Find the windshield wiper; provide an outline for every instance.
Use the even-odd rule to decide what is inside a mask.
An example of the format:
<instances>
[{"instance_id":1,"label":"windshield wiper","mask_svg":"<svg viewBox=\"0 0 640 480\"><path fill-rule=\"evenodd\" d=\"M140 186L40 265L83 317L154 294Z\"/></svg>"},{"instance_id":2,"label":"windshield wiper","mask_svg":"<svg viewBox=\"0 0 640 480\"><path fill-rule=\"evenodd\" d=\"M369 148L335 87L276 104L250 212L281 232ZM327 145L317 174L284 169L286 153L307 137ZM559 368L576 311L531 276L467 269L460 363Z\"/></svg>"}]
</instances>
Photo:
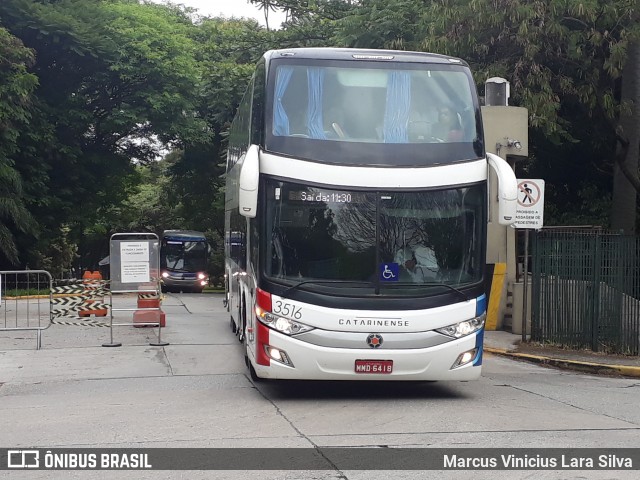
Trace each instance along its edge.
<instances>
[{"instance_id":1,"label":"windshield wiper","mask_svg":"<svg viewBox=\"0 0 640 480\"><path fill-rule=\"evenodd\" d=\"M284 291L280 296L285 297L291 292L297 289L301 286L305 284L311 283L318 284L354 284L359 285L374 286L373 282L362 281L358 281L354 280L353 281L345 280L320 280L317 279L313 280L305 280L291 286Z\"/></svg>"},{"instance_id":2,"label":"windshield wiper","mask_svg":"<svg viewBox=\"0 0 640 480\"><path fill-rule=\"evenodd\" d=\"M450 285L443 283L427 282L429 283L424 283L420 285L433 286L441 286L449 289L457 293L463 297L466 301L470 301L471 299L462 291Z\"/></svg>"}]
</instances>

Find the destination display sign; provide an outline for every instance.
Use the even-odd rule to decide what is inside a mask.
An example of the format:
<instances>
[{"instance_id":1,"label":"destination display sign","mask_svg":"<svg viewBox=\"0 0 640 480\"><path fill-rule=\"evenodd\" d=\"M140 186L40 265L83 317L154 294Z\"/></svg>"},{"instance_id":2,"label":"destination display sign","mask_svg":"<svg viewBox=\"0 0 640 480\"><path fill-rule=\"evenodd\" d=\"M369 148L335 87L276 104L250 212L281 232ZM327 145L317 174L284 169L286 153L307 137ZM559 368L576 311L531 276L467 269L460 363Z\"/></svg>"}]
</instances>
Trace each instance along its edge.
<instances>
[{"instance_id":1,"label":"destination display sign","mask_svg":"<svg viewBox=\"0 0 640 480\"><path fill-rule=\"evenodd\" d=\"M322 203L363 203L366 199L366 194L359 192L350 192L330 190L325 190L314 188L302 190L293 190L288 192L288 200L292 201Z\"/></svg>"}]
</instances>

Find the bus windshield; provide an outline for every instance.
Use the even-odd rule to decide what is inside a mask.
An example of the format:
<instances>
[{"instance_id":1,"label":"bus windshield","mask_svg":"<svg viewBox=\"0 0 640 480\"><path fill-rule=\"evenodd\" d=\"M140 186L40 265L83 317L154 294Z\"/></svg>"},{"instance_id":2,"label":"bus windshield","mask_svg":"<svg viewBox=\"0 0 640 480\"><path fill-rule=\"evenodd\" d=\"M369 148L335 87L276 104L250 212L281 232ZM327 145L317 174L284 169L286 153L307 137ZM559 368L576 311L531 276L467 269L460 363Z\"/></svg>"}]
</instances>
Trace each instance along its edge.
<instances>
[{"instance_id":1,"label":"bus windshield","mask_svg":"<svg viewBox=\"0 0 640 480\"><path fill-rule=\"evenodd\" d=\"M427 295L436 287L462 287L480 282L483 274L485 220L484 216L485 186L481 185L415 192L373 192L324 189L269 179L266 184L266 218L262 247L265 253L264 272L268 279L290 286L300 284L302 288L322 292L358 295L376 293L387 295Z\"/></svg>"},{"instance_id":2,"label":"bus windshield","mask_svg":"<svg viewBox=\"0 0 640 480\"><path fill-rule=\"evenodd\" d=\"M205 241L191 241L169 240L163 240L161 262L161 267L170 270L178 272L194 272L205 271L207 267L207 247Z\"/></svg>"},{"instance_id":3,"label":"bus windshield","mask_svg":"<svg viewBox=\"0 0 640 480\"><path fill-rule=\"evenodd\" d=\"M483 154L481 143L482 133L478 120L478 110L474 84L468 69L462 65L367 62L348 62L306 59L293 63L278 62L270 77L272 97L268 101L266 139L266 148L270 151L318 161L396 165L424 165L438 163L445 157L447 162L478 158Z\"/></svg>"}]
</instances>

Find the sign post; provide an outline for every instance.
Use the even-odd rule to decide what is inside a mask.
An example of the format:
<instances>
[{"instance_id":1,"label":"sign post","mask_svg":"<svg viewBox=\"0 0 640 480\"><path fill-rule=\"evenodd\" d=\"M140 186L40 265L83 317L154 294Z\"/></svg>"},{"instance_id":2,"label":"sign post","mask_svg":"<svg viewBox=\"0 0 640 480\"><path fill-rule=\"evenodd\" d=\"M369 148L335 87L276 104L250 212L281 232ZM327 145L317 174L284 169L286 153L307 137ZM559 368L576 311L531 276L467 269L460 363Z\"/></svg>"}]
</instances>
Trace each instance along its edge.
<instances>
[{"instance_id":1,"label":"sign post","mask_svg":"<svg viewBox=\"0 0 640 480\"><path fill-rule=\"evenodd\" d=\"M527 342L527 319L528 313L527 309L528 297L528 271L529 229L542 229L544 216L544 188L545 182L541 179L518 179L518 202L516 210L516 220L513 227L525 229L525 237L523 267L523 302L522 335L522 342Z\"/></svg>"}]
</instances>

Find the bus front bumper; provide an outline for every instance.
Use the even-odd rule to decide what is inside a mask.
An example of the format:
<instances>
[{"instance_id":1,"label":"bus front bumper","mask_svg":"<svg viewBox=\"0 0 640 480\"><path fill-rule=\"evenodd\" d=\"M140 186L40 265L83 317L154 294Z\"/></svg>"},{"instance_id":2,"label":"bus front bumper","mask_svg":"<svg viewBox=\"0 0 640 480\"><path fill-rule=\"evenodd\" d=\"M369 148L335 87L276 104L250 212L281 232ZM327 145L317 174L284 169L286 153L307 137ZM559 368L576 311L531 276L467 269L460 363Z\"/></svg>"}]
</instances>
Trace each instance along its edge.
<instances>
[{"instance_id":1,"label":"bus front bumper","mask_svg":"<svg viewBox=\"0 0 640 480\"><path fill-rule=\"evenodd\" d=\"M453 380L464 381L478 379L481 375L483 331L428 348L420 349L386 349L382 348L350 349L322 347L297 340L293 337L269 330L269 346L285 353L292 366L270 359L268 366L258 364L255 358L250 358L256 372L260 378L279 379L339 380L412 381L436 381ZM461 366L454 366L465 352L470 352L471 360ZM391 367L390 373L374 373L383 364L386 371ZM259 344L256 348L265 348Z\"/></svg>"}]
</instances>

